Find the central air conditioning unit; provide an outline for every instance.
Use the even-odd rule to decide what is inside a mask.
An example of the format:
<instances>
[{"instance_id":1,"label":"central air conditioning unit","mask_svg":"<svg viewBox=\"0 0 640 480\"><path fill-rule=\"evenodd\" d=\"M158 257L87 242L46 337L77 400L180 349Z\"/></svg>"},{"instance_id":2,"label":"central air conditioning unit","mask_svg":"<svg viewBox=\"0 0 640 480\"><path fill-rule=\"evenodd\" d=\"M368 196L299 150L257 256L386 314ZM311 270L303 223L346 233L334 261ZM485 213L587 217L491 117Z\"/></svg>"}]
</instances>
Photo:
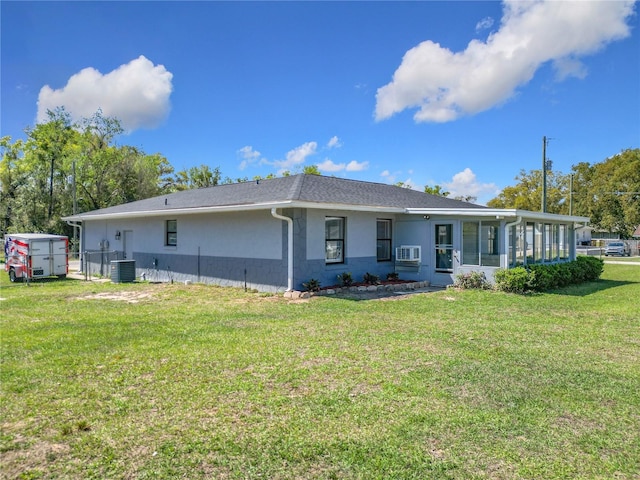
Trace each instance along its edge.
<instances>
[{"instance_id":1,"label":"central air conditioning unit","mask_svg":"<svg viewBox=\"0 0 640 480\"><path fill-rule=\"evenodd\" d=\"M396 248L396 261L401 262L410 262L419 263L421 260L421 246L410 245L412 246L401 246Z\"/></svg>"}]
</instances>

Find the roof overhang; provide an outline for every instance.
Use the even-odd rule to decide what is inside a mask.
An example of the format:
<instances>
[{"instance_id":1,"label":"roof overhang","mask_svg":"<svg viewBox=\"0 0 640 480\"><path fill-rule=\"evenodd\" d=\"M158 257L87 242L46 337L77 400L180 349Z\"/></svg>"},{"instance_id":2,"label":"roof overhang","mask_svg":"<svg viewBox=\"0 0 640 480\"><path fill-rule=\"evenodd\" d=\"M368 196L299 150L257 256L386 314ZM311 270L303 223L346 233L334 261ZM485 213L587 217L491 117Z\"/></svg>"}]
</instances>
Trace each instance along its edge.
<instances>
[{"instance_id":1,"label":"roof overhang","mask_svg":"<svg viewBox=\"0 0 640 480\"><path fill-rule=\"evenodd\" d=\"M268 210L275 208L296 208L317 209L339 211L354 211L455 217L466 217L504 219L514 219L520 217L528 219L561 222L571 222L587 224L591 220L587 217L554 214L515 209L467 208L408 208L361 205L291 201L249 204L176 208L166 208L155 210L147 210L133 211L78 214L61 218L68 222L80 222L98 220L110 220L136 218L163 217L181 215L193 215L200 214Z\"/></svg>"},{"instance_id":2,"label":"roof overhang","mask_svg":"<svg viewBox=\"0 0 640 480\"><path fill-rule=\"evenodd\" d=\"M179 215L188 215L247 211L268 210L275 208L300 208L351 211L360 211L394 213L406 213L406 208L400 208L377 206L338 204L293 201L275 202L218 206L175 208L119 212L114 212L78 214L61 218L68 222L100 220L127 219L132 218L163 217Z\"/></svg>"},{"instance_id":3,"label":"roof overhang","mask_svg":"<svg viewBox=\"0 0 640 480\"><path fill-rule=\"evenodd\" d=\"M500 219L514 219L520 217L535 220L541 220L561 222L589 223L589 217L566 215L538 212L516 209L499 209L485 208L487 209L473 208L450 209L444 208L407 208L405 213L419 215L432 215L462 217L476 217Z\"/></svg>"}]
</instances>

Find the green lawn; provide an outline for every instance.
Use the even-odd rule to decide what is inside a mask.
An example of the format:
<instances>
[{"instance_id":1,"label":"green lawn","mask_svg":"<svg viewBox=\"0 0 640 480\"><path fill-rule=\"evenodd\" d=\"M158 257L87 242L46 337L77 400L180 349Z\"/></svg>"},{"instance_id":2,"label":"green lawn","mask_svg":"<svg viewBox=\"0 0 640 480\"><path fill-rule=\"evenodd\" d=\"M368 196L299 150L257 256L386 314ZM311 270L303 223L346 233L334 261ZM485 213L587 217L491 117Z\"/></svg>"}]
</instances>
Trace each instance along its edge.
<instances>
[{"instance_id":1,"label":"green lawn","mask_svg":"<svg viewBox=\"0 0 640 480\"><path fill-rule=\"evenodd\" d=\"M325 297L291 302L284 298L200 285L113 284L70 280L12 284L1 274L1 419L0 466L3 478L87 478L356 479L638 479L640 465L640 266L607 264L601 281L540 295L522 296L483 291L444 291L392 300L358 301Z\"/></svg>"}]
</instances>

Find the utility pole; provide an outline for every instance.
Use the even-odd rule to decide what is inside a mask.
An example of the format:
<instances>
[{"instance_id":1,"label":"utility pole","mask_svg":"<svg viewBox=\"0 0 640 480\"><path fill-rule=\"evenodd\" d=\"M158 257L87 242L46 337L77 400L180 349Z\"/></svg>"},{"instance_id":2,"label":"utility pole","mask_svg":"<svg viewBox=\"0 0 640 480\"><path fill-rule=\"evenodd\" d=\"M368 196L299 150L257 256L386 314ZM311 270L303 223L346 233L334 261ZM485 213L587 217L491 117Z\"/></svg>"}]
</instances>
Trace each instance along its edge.
<instances>
[{"instance_id":1,"label":"utility pole","mask_svg":"<svg viewBox=\"0 0 640 480\"><path fill-rule=\"evenodd\" d=\"M547 140L546 136L543 136L543 140L542 163L542 198L541 211L546 214L547 207L546 209L547 201L547 193L546 189L547 185L547 169L546 150Z\"/></svg>"},{"instance_id":2,"label":"utility pole","mask_svg":"<svg viewBox=\"0 0 640 480\"><path fill-rule=\"evenodd\" d=\"M73 215L75 216L77 212L77 208L76 185L76 164L75 159L72 163L72 183ZM77 239L77 227L74 221L73 232L74 246L74 250L78 246Z\"/></svg>"},{"instance_id":3,"label":"utility pole","mask_svg":"<svg viewBox=\"0 0 640 480\"><path fill-rule=\"evenodd\" d=\"M570 184L569 203L569 215L573 215L573 184L574 176L572 173L570 176Z\"/></svg>"}]
</instances>

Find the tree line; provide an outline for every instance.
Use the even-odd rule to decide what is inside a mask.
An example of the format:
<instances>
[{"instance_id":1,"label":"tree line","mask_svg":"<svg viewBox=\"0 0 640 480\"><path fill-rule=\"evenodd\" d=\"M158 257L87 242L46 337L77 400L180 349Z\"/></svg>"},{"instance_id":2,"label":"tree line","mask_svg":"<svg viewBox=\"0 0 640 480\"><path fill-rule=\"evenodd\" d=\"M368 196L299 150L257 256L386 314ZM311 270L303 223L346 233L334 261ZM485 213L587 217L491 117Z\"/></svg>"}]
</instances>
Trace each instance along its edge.
<instances>
[{"instance_id":1,"label":"tree line","mask_svg":"<svg viewBox=\"0 0 640 480\"><path fill-rule=\"evenodd\" d=\"M61 108L48 112L48 121L26 129L26 139L13 141L8 137L0 138L0 234L15 232L44 232L70 235L71 229L61 217L182 190L246 181L250 178L223 178L219 168L201 165L176 172L167 159L159 153L149 154L136 147L115 144L123 129L118 119L105 116L99 111L74 123L66 111ZM547 212L588 216L595 227L629 237L640 222L640 149L628 149L595 165L583 163L573 166L571 174L549 171L547 175ZM540 210L542 190L542 170L523 171L515 178L517 184L506 188L486 205L496 208L515 208L535 211ZM425 193L448 196L449 192L438 185L425 187ZM304 168L303 173L320 174L318 168L312 165ZM473 196L458 198L468 201L476 201ZM253 178L274 178L274 173L264 177Z\"/></svg>"},{"instance_id":2,"label":"tree line","mask_svg":"<svg viewBox=\"0 0 640 480\"><path fill-rule=\"evenodd\" d=\"M640 223L640 148L624 150L594 165L584 162L573 165L569 174L547 170L547 193L546 211L550 213L567 214L590 217L593 228L612 233L618 233L624 238L630 238ZM540 211L542 207L542 188L543 170L539 169L528 172L522 170L515 179L518 183L503 189L499 195L488 202L487 206L497 208L514 208L535 211Z\"/></svg>"}]
</instances>

